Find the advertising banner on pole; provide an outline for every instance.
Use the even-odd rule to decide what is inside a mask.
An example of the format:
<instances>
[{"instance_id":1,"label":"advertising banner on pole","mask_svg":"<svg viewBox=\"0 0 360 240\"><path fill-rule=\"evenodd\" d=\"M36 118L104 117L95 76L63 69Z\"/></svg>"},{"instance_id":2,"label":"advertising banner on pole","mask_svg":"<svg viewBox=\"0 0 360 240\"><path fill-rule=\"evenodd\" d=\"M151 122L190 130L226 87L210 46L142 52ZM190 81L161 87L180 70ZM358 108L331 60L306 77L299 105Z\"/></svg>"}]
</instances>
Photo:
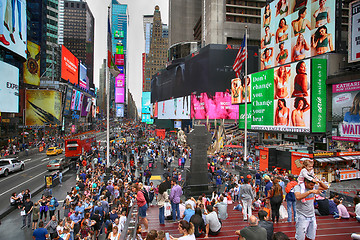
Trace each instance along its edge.
<instances>
[{"instance_id":1,"label":"advertising banner on pole","mask_svg":"<svg viewBox=\"0 0 360 240\"><path fill-rule=\"evenodd\" d=\"M312 95L312 102L311 106L312 116L312 127L311 131L314 133L319 132L326 132L326 115L327 117L326 111L327 107L326 106L326 89L327 67L327 59L312 59L312 90L313 88Z\"/></svg>"},{"instance_id":2,"label":"advertising banner on pole","mask_svg":"<svg viewBox=\"0 0 360 240\"><path fill-rule=\"evenodd\" d=\"M24 64L24 72L23 70L24 83L39 86L40 84L40 46L28 40L27 45L27 60Z\"/></svg>"}]
</instances>

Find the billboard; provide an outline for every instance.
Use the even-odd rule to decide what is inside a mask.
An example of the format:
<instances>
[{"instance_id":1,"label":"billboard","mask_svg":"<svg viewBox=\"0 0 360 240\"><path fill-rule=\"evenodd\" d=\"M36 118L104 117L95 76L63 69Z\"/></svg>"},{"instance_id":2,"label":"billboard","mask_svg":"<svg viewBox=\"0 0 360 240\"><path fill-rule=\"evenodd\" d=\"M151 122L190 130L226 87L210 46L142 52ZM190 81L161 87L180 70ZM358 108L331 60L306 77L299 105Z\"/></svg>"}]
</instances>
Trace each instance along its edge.
<instances>
[{"instance_id":1,"label":"billboard","mask_svg":"<svg viewBox=\"0 0 360 240\"><path fill-rule=\"evenodd\" d=\"M122 65L120 66L124 65L124 54L115 54L115 65Z\"/></svg>"},{"instance_id":2,"label":"billboard","mask_svg":"<svg viewBox=\"0 0 360 240\"><path fill-rule=\"evenodd\" d=\"M39 86L40 84L40 46L28 40L27 45L27 60L24 64L24 71L23 73L24 83Z\"/></svg>"},{"instance_id":3,"label":"billboard","mask_svg":"<svg viewBox=\"0 0 360 240\"><path fill-rule=\"evenodd\" d=\"M122 117L120 118L124 117L124 104L116 104L116 117Z\"/></svg>"},{"instance_id":4,"label":"billboard","mask_svg":"<svg viewBox=\"0 0 360 240\"><path fill-rule=\"evenodd\" d=\"M87 78L87 69L85 65L83 65L80 61L79 68L80 72L79 81L79 86L84 88L87 89L89 88Z\"/></svg>"},{"instance_id":5,"label":"billboard","mask_svg":"<svg viewBox=\"0 0 360 240\"><path fill-rule=\"evenodd\" d=\"M52 90L39 90L27 89L25 93L25 121L27 126L32 126L36 125L40 126L48 124L56 124L61 125L61 117L62 101L61 92L56 91Z\"/></svg>"},{"instance_id":6,"label":"billboard","mask_svg":"<svg viewBox=\"0 0 360 240\"><path fill-rule=\"evenodd\" d=\"M66 96L65 100L64 107L63 115L69 115L70 113L71 104L72 104L73 88L69 86L67 88Z\"/></svg>"},{"instance_id":7,"label":"billboard","mask_svg":"<svg viewBox=\"0 0 360 240\"><path fill-rule=\"evenodd\" d=\"M121 72L115 79L115 87L117 88L121 88L125 87L125 74L121 74Z\"/></svg>"},{"instance_id":8,"label":"billboard","mask_svg":"<svg viewBox=\"0 0 360 240\"><path fill-rule=\"evenodd\" d=\"M359 113L360 87L360 81L356 81L354 82L350 82L337 84L333 85L332 90L333 94L332 99L332 114L333 122L338 124L337 129L333 129L333 133L332 140L354 141L359 142L360 140L360 117Z\"/></svg>"},{"instance_id":9,"label":"billboard","mask_svg":"<svg viewBox=\"0 0 360 240\"><path fill-rule=\"evenodd\" d=\"M123 52L124 48L123 45L116 45L116 54L124 54L124 50Z\"/></svg>"},{"instance_id":10,"label":"billboard","mask_svg":"<svg viewBox=\"0 0 360 240\"><path fill-rule=\"evenodd\" d=\"M288 0L286 1L274 1L261 9L261 54L260 58L261 62L261 70L301 60L310 57L330 52L335 50L335 0L318 0L306 1Z\"/></svg>"},{"instance_id":11,"label":"billboard","mask_svg":"<svg viewBox=\"0 0 360 240\"><path fill-rule=\"evenodd\" d=\"M146 123L147 124L152 124L155 122L153 121L155 120L151 119L150 114L142 114L142 122Z\"/></svg>"},{"instance_id":12,"label":"billboard","mask_svg":"<svg viewBox=\"0 0 360 240\"><path fill-rule=\"evenodd\" d=\"M64 46L62 46L61 74L61 78L72 83L77 85L78 83L78 77L79 75L78 70L79 60Z\"/></svg>"},{"instance_id":13,"label":"billboard","mask_svg":"<svg viewBox=\"0 0 360 240\"><path fill-rule=\"evenodd\" d=\"M11 0L13 1L5 0L0 0L0 21L1 25L0 40L0 46L4 47L18 55L26 59L27 35L27 17L26 0Z\"/></svg>"},{"instance_id":14,"label":"billboard","mask_svg":"<svg viewBox=\"0 0 360 240\"><path fill-rule=\"evenodd\" d=\"M142 92L142 113L150 114L152 110L151 101L150 103L151 96L151 92Z\"/></svg>"},{"instance_id":15,"label":"billboard","mask_svg":"<svg viewBox=\"0 0 360 240\"><path fill-rule=\"evenodd\" d=\"M164 101L158 103L158 119L190 119L190 96L184 96L186 97L177 98Z\"/></svg>"},{"instance_id":16,"label":"billboard","mask_svg":"<svg viewBox=\"0 0 360 240\"><path fill-rule=\"evenodd\" d=\"M75 104L75 110L79 111L83 110L82 109L84 94L82 92L78 91L77 92L77 100L76 98L77 102Z\"/></svg>"},{"instance_id":17,"label":"billboard","mask_svg":"<svg viewBox=\"0 0 360 240\"><path fill-rule=\"evenodd\" d=\"M125 100L124 96L125 92L124 88L115 88L115 103L124 103L124 98Z\"/></svg>"},{"instance_id":18,"label":"billboard","mask_svg":"<svg viewBox=\"0 0 360 240\"><path fill-rule=\"evenodd\" d=\"M239 115L239 106L231 104L231 94L228 92L217 92L213 95L208 93L203 93L196 95L191 95L191 118L200 119L238 119Z\"/></svg>"},{"instance_id":19,"label":"billboard","mask_svg":"<svg viewBox=\"0 0 360 240\"><path fill-rule=\"evenodd\" d=\"M77 97L77 90L73 89L73 91L71 101L71 105L70 109L73 110L75 109L75 105Z\"/></svg>"},{"instance_id":20,"label":"billboard","mask_svg":"<svg viewBox=\"0 0 360 240\"><path fill-rule=\"evenodd\" d=\"M92 99L84 95L83 98L81 110L81 116L83 117L87 116L91 109Z\"/></svg>"},{"instance_id":21,"label":"billboard","mask_svg":"<svg viewBox=\"0 0 360 240\"><path fill-rule=\"evenodd\" d=\"M174 129L181 129L182 127L182 121L180 120L175 120L174 123Z\"/></svg>"},{"instance_id":22,"label":"billboard","mask_svg":"<svg viewBox=\"0 0 360 240\"><path fill-rule=\"evenodd\" d=\"M96 112L97 114L96 107L97 107L96 104L96 98L92 98L92 100L91 113L93 118L96 118Z\"/></svg>"},{"instance_id":23,"label":"billboard","mask_svg":"<svg viewBox=\"0 0 360 240\"><path fill-rule=\"evenodd\" d=\"M326 132L326 87L325 83L326 79L326 59L312 59L312 65L310 59L305 60L252 74L251 75L252 88L251 91L253 101L251 108L252 111L251 130L257 130L310 133L311 132Z\"/></svg>"},{"instance_id":24,"label":"billboard","mask_svg":"<svg viewBox=\"0 0 360 240\"><path fill-rule=\"evenodd\" d=\"M209 44L197 52L190 55L185 58L175 60L165 69L152 76L151 83L151 90L152 94L151 98L151 102L162 101L173 98L190 95L194 92L200 93L205 92L213 94L216 92L225 92L230 90L231 86L229 81L223 79L232 79L236 77L232 67L238 51L239 46L216 44ZM258 71L258 47L254 46L248 46L248 59L252 64L248 64L248 74Z\"/></svg>"},{"instance_id":25,"label":"billboard","mask_svg":"<svg viewBox=\"0 0 360 240\"><path fill-rule=\"evenodd\" d=\"M236 78L231 80L231 102L232 104L236 104L245 103L245 88L247 88L247 101L248 103L251 102L251 83L250 78L251 80L251 75L249 75L245 78ZM247 79L247 84L245 87L245 79Z\"/></svg>"},{"instance_id":26,"label":"billboard","mask_svg":"<svg viewBox=\"0 0 360 240\"><path fill-rule=\"evenodd\" d=\"M358 0L356 1L352 1L349 6L349 23L348 36L348 49L349 47L348 56L348 62L356 62L360 60L360 7L360 1Z\"/></svg>"},{"instance_id":27,"label":"billboard","mask_svg":"<svg viewBox=\"0 0 360 240\"><path fill-rule=\"evenodd\" d=\"M0 61L0 72L2 76L0 82L0 112L17 113L19 112L19 69L11 65L4 62Z\"/></svg>"}]
</instances>

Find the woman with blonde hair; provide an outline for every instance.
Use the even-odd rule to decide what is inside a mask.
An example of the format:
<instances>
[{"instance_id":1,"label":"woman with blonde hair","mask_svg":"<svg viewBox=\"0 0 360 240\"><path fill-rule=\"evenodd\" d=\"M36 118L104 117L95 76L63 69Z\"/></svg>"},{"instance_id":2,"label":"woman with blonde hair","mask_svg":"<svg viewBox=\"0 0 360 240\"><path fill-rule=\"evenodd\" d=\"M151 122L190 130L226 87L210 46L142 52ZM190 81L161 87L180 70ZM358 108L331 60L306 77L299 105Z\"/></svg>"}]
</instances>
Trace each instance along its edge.
<instances>
[{"instance_id":1,"label":"woman with blonde hair","mask_svg":"<svg viewBox=\"0 0 360 240\"><path fill-rule=\"evenodd\" d=\"M301 60L305 58L305 51L309 51L310 50L310 46L306 41L303 34L301 33L299 33L295 44L292 51L292 62Z\"/></svg>"},{"instance_id":2,"label":"woman with blonde hair","mask_svg":"<svg viewBox=\"0 0 360 240\"><path fill-rule=\"evenodd\" d=\"M349 112L346 112L344 118L344 122L351 123L359 123L360 121L360 92L358 92L354 98L352 107L351 107Z\"/></svg>"},{"instance_id":3,"label":"woman with blonde hair","mask_svg":"<svg viewBox=\"0 0 360 240\"><path fill-rule=\"evenodd\" d=\"M118 227L116 226L115 225L112 229L112 233L111 231L108 237L109 240L119 240L120 234L118 230Z\"/></svg>"}]
</instances>

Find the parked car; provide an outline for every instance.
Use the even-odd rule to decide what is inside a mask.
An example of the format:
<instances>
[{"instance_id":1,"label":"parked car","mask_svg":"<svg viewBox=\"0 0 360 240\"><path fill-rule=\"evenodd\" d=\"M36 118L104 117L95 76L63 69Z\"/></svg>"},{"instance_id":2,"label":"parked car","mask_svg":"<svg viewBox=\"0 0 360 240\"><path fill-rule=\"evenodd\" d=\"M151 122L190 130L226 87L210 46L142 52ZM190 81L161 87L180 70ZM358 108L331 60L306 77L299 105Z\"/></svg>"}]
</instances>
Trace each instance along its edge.
<instances>
[{"instance_id":1,"label":"parked car","mask_svg":"<svg viewBox=\"0 0 360 240\"><path fill-rule=\"evenodd\" d=\"M47 163L47 168L49 171L54 170L63 170L65 168L69 166L70 162L70 160L65 158L56 158L58 159L54 159L50 160L48 164Z\"/></svg>"},{"instance_id":2,"label":"parked car","mask_svg":"<svg viewBox=\"0 0 360 240\"><path fill-rule=\"evenodd\" d=\"M0 175L4 175L6 177L11 172L20 171L24 170L25 166L25 162L21 161L16 158L10 158L8 159L0 159Z\"/></svg>"},{"instance_id":3,"label":"parked car","mask_svg":"<svg viewBox=\"0 0 360 240\"><path fill-rule=\"evenodd\" d=\"M63 149L58 147L51 147L47 149L46 154L49 156L57 155L62 153L63 151Z\"/></svg>"}]
</instances>

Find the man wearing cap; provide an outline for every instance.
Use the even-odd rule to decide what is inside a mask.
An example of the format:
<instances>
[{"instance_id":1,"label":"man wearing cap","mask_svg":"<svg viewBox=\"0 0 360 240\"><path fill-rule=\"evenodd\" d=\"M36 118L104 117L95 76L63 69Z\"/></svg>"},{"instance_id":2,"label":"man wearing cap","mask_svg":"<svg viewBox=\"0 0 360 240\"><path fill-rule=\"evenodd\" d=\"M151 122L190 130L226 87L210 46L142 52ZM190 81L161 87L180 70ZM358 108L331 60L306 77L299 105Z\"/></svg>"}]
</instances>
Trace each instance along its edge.
<instances>
[{"instance_id":1,"label":"man wearing cap","mask_svg":"<svg viewBox=\"0 0 360 240\"><path fill-rule=\"evenodd\" d=\"M297 181L295 181L294 175L290 174L289 173L288 178L290 182L287 185L285 189L286 195L285 200L286 198L287 206L288 218L287 222L292 222L292 212L294 217L294 222L296 218L296 199L294 193L294 187L298 184Z\"/></svg>"},{"instance_id":2,"label":"man wearing cap","mask_svg":"<svg viewBox=\"0 0 360 240\"><path fill-rule=\"evenodd\" d=\"M314 240L316 236L316 231L317 227L314 206L315 194L320 194L321 191L327 189L327 186L321 182L318 182L319 185L315 188L315 184L311 179L305 178L303 183L299 184L294 187L294 193L296 200L296 232L295 236L296 240L305 240L305 238Z\"/></svg>"}]
</instances>

